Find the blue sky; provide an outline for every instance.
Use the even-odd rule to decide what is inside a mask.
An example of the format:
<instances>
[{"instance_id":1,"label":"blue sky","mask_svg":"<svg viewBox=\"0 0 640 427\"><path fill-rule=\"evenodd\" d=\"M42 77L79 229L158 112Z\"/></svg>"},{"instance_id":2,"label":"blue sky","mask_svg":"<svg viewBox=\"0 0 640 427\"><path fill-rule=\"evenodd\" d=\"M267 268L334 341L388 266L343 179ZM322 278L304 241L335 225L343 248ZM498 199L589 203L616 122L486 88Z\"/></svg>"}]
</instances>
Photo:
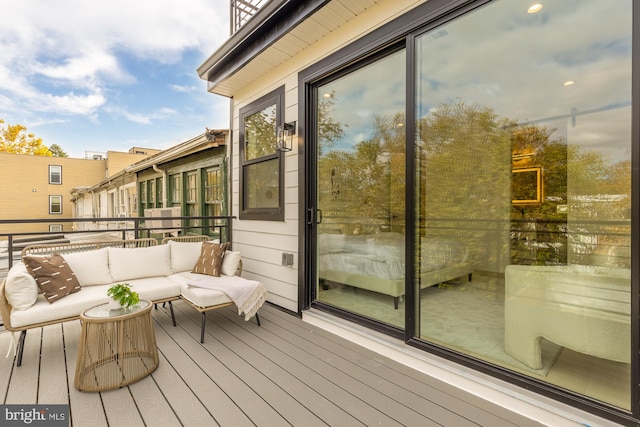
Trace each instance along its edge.
<instances>
[{"instance_id":1,"label":"blue sky","mask_svg":"<svg viewBox=\"0 0 640 427\"><path fill-rule=\"evenodd\" d=\"M125 151L134 146L165 149L199 135L206 128L227 128L229 124L229 103L226 98L207 93L205 81L199 79L195 69L229 37L229 2L225 0L189 0L185 2L162 0L112 0L105 2L74 0L39 1L35 0L0 0L0 117L8 124L23 124L47 145L58 144L72 157L84 158L86 152Z\"/></svg>"}]
</instances>

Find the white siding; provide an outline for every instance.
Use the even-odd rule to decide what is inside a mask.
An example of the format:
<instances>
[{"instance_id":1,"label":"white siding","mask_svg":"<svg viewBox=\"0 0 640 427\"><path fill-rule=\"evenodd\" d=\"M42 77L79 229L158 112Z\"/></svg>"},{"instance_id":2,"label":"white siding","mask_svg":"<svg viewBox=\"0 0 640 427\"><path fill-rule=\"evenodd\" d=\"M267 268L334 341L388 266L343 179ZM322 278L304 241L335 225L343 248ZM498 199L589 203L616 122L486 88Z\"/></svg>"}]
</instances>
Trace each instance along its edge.
<instances>
[{"instance_id":1,"label":"white siding","mask_svg":"<svg viewBox=\"0 0 640 427\"><path fill-rule=\"evenodd\" d=\"M354 41L372 30L372 23L384 24L424 1L386 0L366 10L356 2L345 7L346 2L332 2L315 16L336 16L332 22L348 21L343 26L332 28L328 35L313 39L312 32L294 31L280 41L281 45L267 50L255 60L265 64L280 62L283 56L279 49L287 45L313 43L293 59L283 62L275 68L265 67L267 73L239 72L245 80L244 90L234 93L232 127L233 131L232 184L232 215L239 215L239 109L280 86L285 86L285 122L295 121L299 123L298 110L298 72ZM262 281L269 291L269 301L292 311L298 311L298 267L301 262L298 252L298 224L299 218L298 187L298 155L297 135L294 139L294 149L285 155L285 218L284 222L243 220L236 219L233 223L234 250L241 251L243 259L243 277ZM290 267L281 266L282 252L294 253L294 265ZM327 20L311 17L318 32L327 25Z\"/></svg>"}]
</instances>

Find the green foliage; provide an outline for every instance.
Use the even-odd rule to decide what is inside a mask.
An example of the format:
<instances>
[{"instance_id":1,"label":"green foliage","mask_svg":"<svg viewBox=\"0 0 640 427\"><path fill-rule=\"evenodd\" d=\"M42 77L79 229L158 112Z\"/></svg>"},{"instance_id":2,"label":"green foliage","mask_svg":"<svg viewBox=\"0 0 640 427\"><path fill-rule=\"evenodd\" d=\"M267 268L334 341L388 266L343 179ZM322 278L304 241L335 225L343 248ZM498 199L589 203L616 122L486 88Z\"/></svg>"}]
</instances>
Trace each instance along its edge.
<instances>
[{"instance_id":1,"label":"green foliage","mask_svg":"<svg viewBox=\"0 0 640 427\"><path fill-rule=\"evenodd\" d=\"M120 305L126 308L136 304L140 301L138 293L132 290L130 285L126 283L121 283L111 286L107 291L107 295L119 302Z\"/></svg>"},{"instance_id":2,"label":"green foliage","mask_svg":"<svg viewBox=\"0 0 640 427\"><path fill-rule=\"evenodd\" d=\"M53 144L49 146L49 149L54 157L62 157L66 158L69 157L67 153L57 144Z\"/></svg>"}]
</instances>

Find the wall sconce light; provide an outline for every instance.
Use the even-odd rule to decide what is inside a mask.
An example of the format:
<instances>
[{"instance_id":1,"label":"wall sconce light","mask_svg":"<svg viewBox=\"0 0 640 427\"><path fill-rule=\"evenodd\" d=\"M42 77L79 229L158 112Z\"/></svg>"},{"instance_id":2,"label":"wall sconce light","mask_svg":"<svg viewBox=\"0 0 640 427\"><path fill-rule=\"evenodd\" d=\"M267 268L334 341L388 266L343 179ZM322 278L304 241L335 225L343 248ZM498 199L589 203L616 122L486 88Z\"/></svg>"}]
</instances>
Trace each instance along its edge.
<instances>
[{"instance_id":1,"label":"wall sconce light","mask_svg":"<svg viewBox=\"0 0 640 427\"><path fill-rule=\"evenodd\" d=\"M293 137L296 132L296 121L285 123L277 128L276 143L276 150L284 152L292 151Z\"/></svg>"}]
</instances>

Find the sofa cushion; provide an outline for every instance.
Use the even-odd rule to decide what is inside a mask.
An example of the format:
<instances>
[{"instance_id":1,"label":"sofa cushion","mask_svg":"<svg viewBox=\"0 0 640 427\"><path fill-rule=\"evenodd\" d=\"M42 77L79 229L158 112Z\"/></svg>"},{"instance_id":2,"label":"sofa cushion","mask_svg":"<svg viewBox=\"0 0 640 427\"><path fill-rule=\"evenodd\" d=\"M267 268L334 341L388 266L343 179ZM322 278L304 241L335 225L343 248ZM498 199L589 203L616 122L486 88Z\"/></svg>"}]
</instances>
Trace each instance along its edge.
<instances>
[{"instance_id":1,"label":"sofa cushion","mask_svg":"<svg viewBox=\"0 0 640 427\"><path fill-rule=\"evenodd\" d=\"M10 316L12 326L17 328L19 327L77 317L84 310L96 305L108 302L108 298L106 294L107 286L91 286L82 289L82 292L73 293L57 301L53 304L47 303L43 295L39 295L34 305L29 310L12 310Z\"/></svg>"},{"instance_id":2,"label":"sofa cushion","mask_svg":"<svg viewBox=\"0 0 640 427\"><path fill-rule=\"evenodd\" d=\"M170 248L171 266L173 272L191 271L196 263L200 255L202 247L202 242L183 242L169 241L168 244Z\"/></svg>"},{"instance_id":3,"label":"sofa cushion","mask_svg":"<svg viewBox=\"0 0 640 427\"><path fill-rule=\"evenodd\" d=\"M25 310L31 307L36 301L39 291L39 289L34 277L28 272L24 263L18 262L11 268L7 274L5 285L5 295L7 300L14 310Z\"/></svg>"},{"instance_id":4,"label":"sofa cushion","mask_svg":"<svg viewBox=\"0 0 640 427\"><path fill-rule=\"evenodd\" d=\"M188 300L198 307L210 307L233 302L225 293L220 291L190 286L186 283L197 280L199 274L188 272L181 272L168 277L172 280L180 284L180 292L183 298ZM225 276L221 276L219 280L224 280Z\"/></svg>"},{"instance_id":5,"label":"sofa cushion","mask_svg":"<svg viewBox=\"0 0 640 427\"><path fill-rule=\"evenodd\" d=\"M46 257L32 256L24 256L23 260L29 272L35 279L38 286L43 292L46 299L50 304L72 293L80 291L81 287L73 271L63 257L58 254L54 254Z\"/></svg>"},{"instance_id":6,"label":"sofa cushion","mask_svg":"<svg viewBox=\"0 0 640 427\"><path fill-rule=\"evenodd\" d=\"M131 287L132 290L138 293L141 300L150 300L148 301L161 300L171 298L177 298L180 294L180 286L178 282L174 281L167 277L151 277L147 278L143 278L126 281Z\"/></svg>"},{"instance_id":7,"label":"sofa cushion","mask_svg":"<svg viewBox=\"0 0 640 427\"><path fill-rule=\"evenodd\" d=\"M167 276L173 273L171 269L170 258L170 248L168 244L141 248L108 248L109 266L110 272L114 282L118 282L140 278L163 276Z\"/></svg>"},{"instance_id":8,"label":"sofa cushion","mask_svg":"<svg viewBox=\"0 0 640 427\"><path fill-rule=\"evenodd\" d=\"M101 248L103 249L65 254L64 257L67 262L74 272L81 286L88 286L110 284L114 281L110 274L108 254L107 248Z\"/></svg>"},{"instance_id":9,"label":"sofa cushion","mask_svg":"<svg viewBox=\"0 0 640 427\"><path fill-rule=\"evenodd\" d=\"M236 274L241 258L240 252L226 251L224 254L223 260L221 268L221 274L228 276L233 276Z\"/></svg>"},{"instance_id":10,"label":"sofa cushion","mask_svg":"<svg viewBox=\"0 0 640 427\"><path fill-rule=\"evenodd\" d=\"M219 277L221 273L221 271L224 253L229 245L229 243L224 243L222 244L210 242L203 242L200 256L193 268L191 272L195 273L209 275Z\"/></svg>"}]
</instances>

